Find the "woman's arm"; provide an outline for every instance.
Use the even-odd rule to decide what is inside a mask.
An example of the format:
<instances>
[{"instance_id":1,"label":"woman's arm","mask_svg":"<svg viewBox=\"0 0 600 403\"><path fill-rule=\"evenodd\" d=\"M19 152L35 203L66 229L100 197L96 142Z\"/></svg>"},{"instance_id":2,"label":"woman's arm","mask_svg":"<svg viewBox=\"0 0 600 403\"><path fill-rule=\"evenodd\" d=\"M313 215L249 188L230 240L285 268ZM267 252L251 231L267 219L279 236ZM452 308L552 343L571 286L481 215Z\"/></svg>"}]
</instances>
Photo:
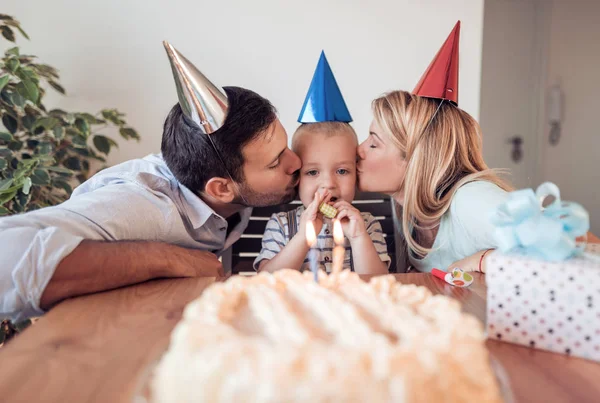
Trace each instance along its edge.
<instances>
[{"instance_id":1,"label":"woman's arm","mask_svg":"<svg viewBox=\"0 0 600 403\"><path fill-rule=\"evenodd\" d=\"M448 267L446 268L449 272L455 268L459 268L465 271L475 271L485 273L486 271L486 261L485 257L495 249L488 249L477 252L472 255L460 260L453 263Z\"/></svg>"}]
</instances>

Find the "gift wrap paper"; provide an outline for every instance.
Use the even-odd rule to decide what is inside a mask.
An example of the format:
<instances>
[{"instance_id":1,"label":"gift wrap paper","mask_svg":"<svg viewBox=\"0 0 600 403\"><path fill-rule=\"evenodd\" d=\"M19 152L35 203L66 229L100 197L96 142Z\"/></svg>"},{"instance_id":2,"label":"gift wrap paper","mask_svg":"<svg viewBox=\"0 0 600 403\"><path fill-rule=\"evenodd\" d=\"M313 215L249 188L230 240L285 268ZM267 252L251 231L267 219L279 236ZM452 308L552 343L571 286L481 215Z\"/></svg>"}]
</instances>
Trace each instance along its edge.
<instances>
[{"instance_id":1,"label":"gift wrap paper","mask_svg":"<svg viewBox=\"0 0 600 403\"><path fill-rule=\"evenodd\" d=\"M528 257L517 253L505 254L498 251L490 253L486 259L487 305L487 332L489 338L569 355L600 361L600 245L592 244L587 246L585 255L558 262L548 262Z\"/></svg>"}]
</instances>

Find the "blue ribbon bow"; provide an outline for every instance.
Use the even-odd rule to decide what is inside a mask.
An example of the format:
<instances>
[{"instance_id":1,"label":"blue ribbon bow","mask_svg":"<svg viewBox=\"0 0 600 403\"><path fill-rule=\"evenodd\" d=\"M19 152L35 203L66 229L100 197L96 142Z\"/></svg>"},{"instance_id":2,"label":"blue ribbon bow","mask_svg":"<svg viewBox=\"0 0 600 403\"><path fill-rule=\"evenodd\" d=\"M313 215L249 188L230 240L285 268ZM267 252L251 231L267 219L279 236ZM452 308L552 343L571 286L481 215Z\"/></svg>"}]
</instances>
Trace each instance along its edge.
<instances>
[{"instance_id":1,"label":"blue ribbon bow","mask_svg":"<svg viewBox=\"0 0 600 403\"><path fill-rule=\"evenodd\" d=\"M518 250L525 255L549 261L561 261L580 253L585 249L585 243L576 243L576 238L585 235L589 229L589 214L580 204L561 201L559 188L554 183L546 182L538 187L535 193L530 189L519 190L510 193L507 201L499 206L492 217L492 222L496 227L495 234L499 249L503 252ZM544 207L543 203L549 197L555 198L550 204Z\"/></svg>"}]
</instances>

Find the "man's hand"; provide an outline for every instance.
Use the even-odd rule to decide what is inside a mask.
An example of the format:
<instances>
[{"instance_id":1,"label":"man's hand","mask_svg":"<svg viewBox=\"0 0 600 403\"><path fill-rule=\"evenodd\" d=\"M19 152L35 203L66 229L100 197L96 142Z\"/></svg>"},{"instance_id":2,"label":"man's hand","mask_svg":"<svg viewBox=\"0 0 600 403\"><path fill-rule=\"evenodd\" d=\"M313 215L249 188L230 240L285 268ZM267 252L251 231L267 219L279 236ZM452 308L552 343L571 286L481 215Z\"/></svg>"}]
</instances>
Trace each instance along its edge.
<instances>
[{"instance_id":1,"label":"man's hand","mask_svg":"<svg viewBox=\"0 0 600 403\"><path fill-rule=\"evenodd\" d=\"M222 264L214 254L206 251L191 249L187 249L171 245L172 247L172 254L168 257L168 264L163 274L164 277L215 277L224 276L224 272Z\"/></svg>"}]
</instances>

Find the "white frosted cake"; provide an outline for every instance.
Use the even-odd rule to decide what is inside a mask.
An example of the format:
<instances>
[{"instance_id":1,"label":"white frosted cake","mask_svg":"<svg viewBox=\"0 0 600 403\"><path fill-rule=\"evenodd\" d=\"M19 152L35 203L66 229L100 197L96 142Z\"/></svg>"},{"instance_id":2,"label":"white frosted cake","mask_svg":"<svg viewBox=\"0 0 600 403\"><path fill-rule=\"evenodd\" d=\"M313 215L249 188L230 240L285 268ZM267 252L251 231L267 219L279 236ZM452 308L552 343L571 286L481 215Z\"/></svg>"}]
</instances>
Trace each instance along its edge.
<instances>
[{"instance_id":1,"label":"white frosted cake","mask_svg":"<svg viewBox=\"0 0 600 403\"><path fill-rule=\"evenodd\" d=\"M214 284L186 307L183 318L173 331L169 348L156 368L151 385L152 402L475 402L501 402L499 388L491 368L481 324L474 318L461 312L458 302L443 296L433 296L427 288L401 284L392 276L376 277L366 284L354 273L344 271L338 275L320 274L320 285L313 282L311 273L283 270L273 274L260 274L254 277L234 277L223 283Z\"/></svg>"}]
</instances>

